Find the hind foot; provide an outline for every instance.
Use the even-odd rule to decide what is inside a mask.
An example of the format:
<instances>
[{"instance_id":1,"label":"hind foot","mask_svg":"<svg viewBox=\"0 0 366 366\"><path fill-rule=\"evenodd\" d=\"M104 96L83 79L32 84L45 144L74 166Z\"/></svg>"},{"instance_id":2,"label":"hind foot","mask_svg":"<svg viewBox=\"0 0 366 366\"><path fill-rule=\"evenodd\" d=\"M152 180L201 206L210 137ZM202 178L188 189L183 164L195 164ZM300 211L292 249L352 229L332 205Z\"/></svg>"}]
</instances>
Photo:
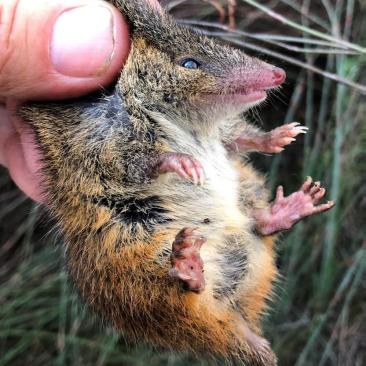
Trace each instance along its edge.
<instances>
[{"instance_id":1,"label":"hind foot","mask_svg":"<svg viewBox=\"0 0 366 366\"><path fill-rule=\"evenodd\" d=\"M301 186L300 190L284 198L283 186L278 187L275 201L267 208L255 211L254 215L257 223L257 230L263 235L270 235L285 230L289 230L298 222L305 217L324 212L330 209L335 205L334 201L328 201L327 203L318 205L319 203L324 196L326 192L325 188L321 187L320 181L313 184L312 178L308 177L304 184Z\"/></svg>"},{"instance_id":2,"label":"hind foot","mask_svg":"<svg viewBox=\"0 0 366 366\"><path fill-rule=\"evenodd\" d=\"M172 248L171 260L172 266L171 270L169 272L170 276L177 278L183 282L189 290L196 292L202 292L205 286L205 281L203 272L203 262L199 252L202 246L207 239L194 233L196 229L184 228L177 235L173 243Z\"/></svg>"}]
</instances>

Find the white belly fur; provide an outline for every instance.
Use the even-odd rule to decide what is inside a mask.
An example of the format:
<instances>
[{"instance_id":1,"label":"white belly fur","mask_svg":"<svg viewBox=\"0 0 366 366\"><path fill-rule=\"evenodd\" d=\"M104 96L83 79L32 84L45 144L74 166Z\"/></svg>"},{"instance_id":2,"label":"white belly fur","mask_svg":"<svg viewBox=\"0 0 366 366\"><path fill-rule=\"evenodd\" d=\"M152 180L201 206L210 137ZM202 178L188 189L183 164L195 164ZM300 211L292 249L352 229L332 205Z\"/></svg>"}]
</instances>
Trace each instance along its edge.
<instances>
[{"instance_id":1,"label":"white belly fur","mask_svg":"<svg viewBox=\"0 0 366 366\"><path fill-rule=\"evenodd\" d=\"M222 144L216 142L216 144L205 147L205 153L197 157L204 168L205 174L205 188L210 190L213 195L215 204L219 209L222 214L222 219L225 223L225 227L231 231L234 230L243 229L249 221L241 212L238 205L239 199L239 175L232 165Z\"/></svg>"},{"instance_id":2,"label":"white belly fur","mask_svg":"<svg viewBox=\"0 0 366 366\"><path fill-rule=\"evenodd\" d=\"M175 136L174 145L167 151L172 151L183 152L193 156L200 162L204 169L205 173L205 188L211 190L215 209L220 213L220 217L223 221L227 232L233 233L247 229L250 224L250 219L244 216L239 209L239 175L228 158L226 149L222 144L220 140L220 134L217 126L210 128L207 132L202 134L206 138L201 138L200 144L196 142L192 135L180 127L177 121L171 121L165 117L157 113L151 113L151 115L164 129L169 136ZM201 121L196 121L197 127ZM220 123L226 123L224 120Z\"/></svg>"}]
</instances>

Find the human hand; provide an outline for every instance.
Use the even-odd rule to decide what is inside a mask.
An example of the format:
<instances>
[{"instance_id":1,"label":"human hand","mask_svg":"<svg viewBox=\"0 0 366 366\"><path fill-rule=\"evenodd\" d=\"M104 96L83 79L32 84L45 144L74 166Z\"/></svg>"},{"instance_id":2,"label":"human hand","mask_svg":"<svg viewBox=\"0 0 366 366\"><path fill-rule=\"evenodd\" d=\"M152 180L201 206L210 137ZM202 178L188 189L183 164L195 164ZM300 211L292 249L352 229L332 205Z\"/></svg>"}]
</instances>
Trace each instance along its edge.
<instances>
[{"instance_id":1,"label":"human hand","mask_svg":"<svg viewBox=\"0 0 366 366\"><path fill-rule=\"evenodd\" d=\"M129 36L128 27L120 12L106 2L94 0L2 0L0 6L0 164L8 168L13 180L23 192L36 201L42 202L40 169L41 165L33 133L27 124L14 116L15 107L22 101L31 100L59 99L75 97L92 92L102 85L106 86L117 77L129 52Z\"/></svg>"}]
</instances>

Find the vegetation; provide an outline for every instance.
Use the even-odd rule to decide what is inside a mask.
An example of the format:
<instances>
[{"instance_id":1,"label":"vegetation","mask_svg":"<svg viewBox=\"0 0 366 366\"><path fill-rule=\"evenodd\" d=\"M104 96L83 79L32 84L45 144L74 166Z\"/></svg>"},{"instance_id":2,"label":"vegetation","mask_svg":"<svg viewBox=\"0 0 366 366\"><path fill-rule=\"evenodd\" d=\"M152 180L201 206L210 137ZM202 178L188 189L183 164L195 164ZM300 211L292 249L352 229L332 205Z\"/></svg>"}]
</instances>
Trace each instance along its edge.
<instances>
[{"instance_id":1,"label":"vegetation","mask_svg":"<svg viewBox=\"0 0 366 366\"><path fill-rule=\"evenodd\" d=\"M329 187L328 197L337 201L335 209L325 214L305 220L289 233L281 236L278 246L278 265L283 276L278 284L277 294L266 320L266 333L271 338L282 365L366 365L366 240L365 234L366 174L366 85L366 23L361 24L366 15L366 3L361 0L267 0L263 1L241 0L235 10L236 27L232 33L218 19L217 9L210 4L215 2L175 0L167 2L172 12L187 23L225 41L260 55L288 71L288 81L281 91L275 93L265 107L252 113L252 119L268 129L286 122L300 121L310 128L310 132L277 156L254 156L255 164L267 174L271 188L281 183L289 193L298 187L308 174ZM12 184L5 171L0 170L0 365L107 365L161 365L178 366L207 364L187 356L154 351L144 346L132 350L127 348L116 333L101 324L80 301L68 281L63 266L61 238L46 232L53 226L46 223L40 209L26 199Z\"/></svg>"}]
</instances>

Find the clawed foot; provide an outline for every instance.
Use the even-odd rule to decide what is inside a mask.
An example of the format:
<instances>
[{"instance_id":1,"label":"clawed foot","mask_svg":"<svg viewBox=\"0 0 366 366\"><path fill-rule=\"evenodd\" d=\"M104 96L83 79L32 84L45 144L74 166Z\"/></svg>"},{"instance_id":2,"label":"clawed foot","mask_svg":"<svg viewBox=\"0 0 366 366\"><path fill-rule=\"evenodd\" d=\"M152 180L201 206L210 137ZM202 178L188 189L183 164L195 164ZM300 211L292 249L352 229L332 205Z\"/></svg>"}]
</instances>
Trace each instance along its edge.
<instances>
[{"instance_id":1,"label":"clawed foot","mask_svg":"<svg viewBox=\"0 0 366 366\"><path fill-rule=\"evenodd\" d=\"M185 228L178 233L172 246L172 252L171 259L172 267L169 272L170 276L177 278L184 282L188 289L195 292L201 292L205 286L205 281L203 273L203 265L204 265L199 253L202 246L205 242L206 238L199 236L194 232L197 229Z\"/></svg>"},{"instance_id":2,"label":"clawed foot","mask_svg":"<svg viewBox=\"0 0 366 366\"><path fill-rule=\"evenodd\" d=\"M153 169L153 174L162 174L166 173L173 172L177 174L181 177L188 180L192 180L195 185L203 185L205 178L204 171L200 163L196 159L191 156L187 154L179 153L171 152L173 153L165 153L160 155Z\"/></svg>"},{"instance_id":3,"label":"clawed foot","mask_svg":"<svg viewBox=\"0 0 366 366\"><path fill-rule=\"evenodd\" d=\"M269 208L255 211L255 216L257 223L257 228L262 235L270 235L283 230L288 230L294 226L299 221L305 217L324 212L330 209L335 205L334 201L329 201L324 204L319 204L326 192L325 188L321 187L320 181L313 183L312 178L308 177L304 184L301 186L300 190L286 197L284 196L283 187L279 185L275 200Z\"/></svg>"},{"instance_id":4,"label":"clawed foot","mask_svg":"<svg viewBox=\"0 0 366 366\"><path fill-rule=\"evenodd\" d=\"M285 146L290 144L297 139L294 138L300 134L305 134L309 128L302 126L296 122L293 123L287 124L276 128L271 131L264 133L252 133L244 132L242 136L236 137L234 141L227 145L227 148L232 151L240 152L251 151L255 151L269 153L278 153L284 150Z\"/></svg>"},{"instance_id":5,"label":"clawed foot","mask_svg":"<svg viewBox=\"0 0 366 366\"><path fill-rule=\"evenodd\" d=\"M259 151L270 153L278 153L283 151L285 146L290 144L297 139L294 138L299 134L303 134L307 133L308 128L299 124L300 123L295 122L294 123L286 124L282 126L276 128L266 134L261 143L262 147Z\"/></svg>"}]
</instances>

